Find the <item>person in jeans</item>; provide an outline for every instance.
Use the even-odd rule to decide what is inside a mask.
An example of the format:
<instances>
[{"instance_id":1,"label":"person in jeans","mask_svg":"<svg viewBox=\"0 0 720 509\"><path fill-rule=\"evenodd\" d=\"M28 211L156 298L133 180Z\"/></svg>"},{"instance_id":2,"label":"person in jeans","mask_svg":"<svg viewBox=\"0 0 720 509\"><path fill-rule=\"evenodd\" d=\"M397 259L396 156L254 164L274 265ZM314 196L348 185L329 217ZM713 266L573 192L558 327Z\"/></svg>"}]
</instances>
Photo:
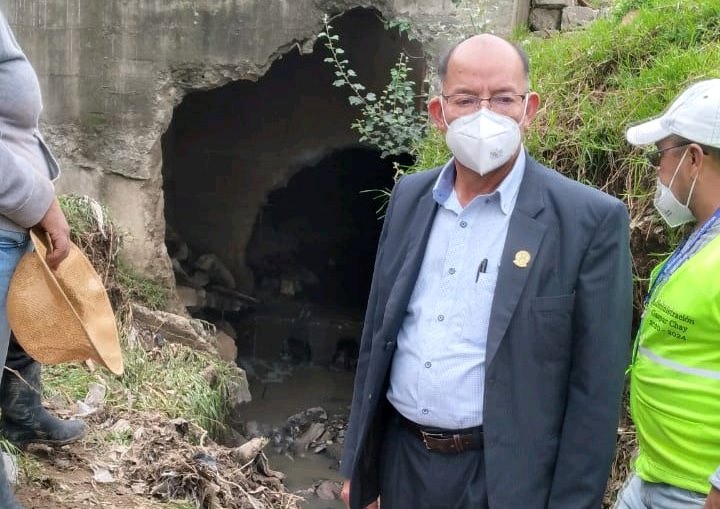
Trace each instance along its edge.
<instances>
[{"instance_id":1,"label":"person in jeans","mask_svg":"<svg viewBox=\"0 0 720 509\"><path fill-rule=\"evenodd\" d=\"M5 365L11 333L7 317L7 294L10 280L21 257L32 247L29 239L28 228L35 227L45 231L51 240L53 250L47 254L47 264L54 269L67 257L70 247L69 226L57 200L52 181L59 176L59 168L40 134L38 126L42 105L40 89L36 73L21 49L3 13L0 11L0 365ZM6 370L0 373L0 396L2 411L0 428L5 429L10 439L17 439L21 443L32 441L40 434L45 438L52 438L46 424L57 425L59 421L46 420L47 416L39 401L39 366L14 347L13 360L21 368L16 371L27 376L28 385ZM0 461L0 506L4 509L21 509L8 484L6 476ZM73 430L78 432L77 423L69 423ZM38 427L38 417L44 422ZM31 427L20 432L26 425Z\"/></svg>"}]
</instances>

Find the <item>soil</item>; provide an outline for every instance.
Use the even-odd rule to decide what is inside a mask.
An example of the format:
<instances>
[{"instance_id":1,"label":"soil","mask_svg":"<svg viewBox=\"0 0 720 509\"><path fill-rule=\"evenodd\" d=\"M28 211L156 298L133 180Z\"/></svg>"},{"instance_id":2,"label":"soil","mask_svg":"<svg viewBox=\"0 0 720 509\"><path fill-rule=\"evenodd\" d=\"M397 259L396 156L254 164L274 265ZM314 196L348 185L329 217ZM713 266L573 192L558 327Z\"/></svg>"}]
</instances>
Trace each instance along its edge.
<instances>
[{"instance_id":1,"label":"soil","mask_svg":"<svg viewBox=\"0 0 720 509\"><path fill-rule=\"evenodd\" d=\"M114 410L100 412L86 419L92 430L83 441L60 447L30 445L25 452L28 460L21 460L20 473L15 495L26 509L71 509L85 508L154 509L196 506L211 509L261 509L275 507L295 509L300 499L286 491L281 481L283 475L270 469L264 453L244 447L229 448L218 445L208 439L203 429L181 419L170 420L159 414Z\"/></svg>"}]
</instances>

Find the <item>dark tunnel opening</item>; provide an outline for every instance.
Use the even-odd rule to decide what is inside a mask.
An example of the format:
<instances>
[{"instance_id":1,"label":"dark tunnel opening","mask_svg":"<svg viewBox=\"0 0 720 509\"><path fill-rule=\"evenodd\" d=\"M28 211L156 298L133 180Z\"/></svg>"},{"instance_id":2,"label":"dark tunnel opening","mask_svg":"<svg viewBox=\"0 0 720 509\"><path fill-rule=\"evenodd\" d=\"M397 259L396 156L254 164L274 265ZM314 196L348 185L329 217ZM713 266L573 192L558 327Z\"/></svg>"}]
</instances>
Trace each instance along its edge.
<instances>
[{"instance_id":1,"label":"dark tunnel opening","mask_svg":"<svg viewBox=\"0 0 720 509\"><path fill-rule=\"evenodd\" d=\"M378 151L362 147L354 147L335 151L321 159L318 163L302 168L284 187L269 194L267 204L262 207L248 246L247 261L255 276L255 286L262 297L272 298L279 294L332 307L348 308L356 316L361 314L368 298L376 250L382 223L378 213L385 199L381 191L393 188L393 160L380 158ZM408 163L408 158L403 158L402 163Z\"/></svg>"},{"instance_id":2,"label":"dark tunnel opening","mask_svg":"<svg viewBox=\"0 0 720 509\"><path fill-rule=\"evenodd\" d=\"M288 337L301 338L311 352L310 360L321 365L330 363L339 338L358 337L368 293L381 222L377 212L380 204L372 190L385 190L393 187L394 161L380 158L379 152L358 143L358 134L349 127L359 114L348 102L348 89L334 87L335 69L325 61L329 53L318 39L311 54L301 54L296 48L279 58L258 81L241 80L207 91L190 92L175 109L170 126L162 139L167 249L173 261L179 298L192 316L212 322L235 340L239 355L274 358L286 353ZM390 71L401 53L422 57L422 47L396 30L388 30L376 10L356 8L332 21L350 63L369 91L380 92L390 79ZM419 57L411 78L420 85L425 70ZM399 162L410 163L406 156Z\"/></svg>"}]
</instances>

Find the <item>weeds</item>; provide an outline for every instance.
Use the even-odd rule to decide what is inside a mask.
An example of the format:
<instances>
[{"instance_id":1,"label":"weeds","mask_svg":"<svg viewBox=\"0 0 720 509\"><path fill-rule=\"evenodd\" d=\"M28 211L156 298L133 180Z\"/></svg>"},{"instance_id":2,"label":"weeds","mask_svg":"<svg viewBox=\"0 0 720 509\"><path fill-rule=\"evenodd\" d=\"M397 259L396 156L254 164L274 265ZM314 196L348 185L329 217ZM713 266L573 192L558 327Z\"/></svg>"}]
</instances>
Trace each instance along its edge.
<instances>
[{"instance_id":1,"label":"weeds","mask_svg":"<svg viewBox=\"0 0 720 509\"><path fill-rule=\"evenodd\" d=\"M91 383L99 383L107 387L106 405L126 410L160 411L171 419L182 417L206 429L212 438L220 437L225 431L230 384L241 374L228 364L206 354L181 345L172 344L149 352L138 346L124 347L125 373L118 378L102 370L90 372L82 364L66 364L46 367L43 376L45 396L61 396L73 400L83 400ZM207 369L213 369L216 375L210 381L204 374Z\"/></svg>"},{"instance_id":2,"label":"weeds","mask_svg":"<svg viewBox=\"0 0 720 509\"><path fill-rule=\"evenodd\" d=\"M153 281L135 272L127 263L119 262L116 275L118 284L127 291L129 299L153 310L160 310L165 308L168 298L168 289Z\"/></svg>"},{"instance_id":3,"label":"weeds","mask_svg":"<svg viewBox=\"0 0 720 509\"><path fill-rule=\"evenodd\" d=\"M379 95L368 91L352 68L341 45L339 34L333 33L329 15L324 15L324 31L317 36L322 40L330 55L324 60L335 68L335 77L334 86L349 88L348 100L351 105L360 108L360 116L350 125L360 136L359 141L370 145L379 149L383 158L392 155L400 155L412 152L416 141L423 138L427 125L426 115L420 105L424 103L425 95L416 93L417 84L409 78L411 70L408 56L402 53L394 67L390 71L390 81ZM401 33L409 31L405 21L387 22L386 27L396 27Z\"/></svg>"}]
</instances>

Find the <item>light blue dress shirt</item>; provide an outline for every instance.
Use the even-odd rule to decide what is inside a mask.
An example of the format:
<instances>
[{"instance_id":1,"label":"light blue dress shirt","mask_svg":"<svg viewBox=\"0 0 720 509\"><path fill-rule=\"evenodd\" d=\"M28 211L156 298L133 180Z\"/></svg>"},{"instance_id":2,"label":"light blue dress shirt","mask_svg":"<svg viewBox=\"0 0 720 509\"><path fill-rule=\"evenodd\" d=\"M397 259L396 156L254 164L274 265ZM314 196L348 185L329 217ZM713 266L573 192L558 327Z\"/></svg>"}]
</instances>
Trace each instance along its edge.
<instances>
[{"instance_id":1,"label":"light blue dress shirt","mask_svg":"<svg viewBox=\"0 0 720 509\"><path fill-rule=\"evenodd\" d=\"M525 168L525 153L523 147L510 173L493 193L476 197L463 208L460 204L454 189L455 175L454 159L450 160L442 170L433 189L433 196L439 205L431 230L420 271L397 340L397 349L393 358L387 399L403 416L421 425L449 429L459 429L481 425L483 421L483 405L486 345L489 321L499 265L507 234L510 217L515 205ZM480 268L481 264L487 265L485 271Z\"/></svg>"}]
</instances>

